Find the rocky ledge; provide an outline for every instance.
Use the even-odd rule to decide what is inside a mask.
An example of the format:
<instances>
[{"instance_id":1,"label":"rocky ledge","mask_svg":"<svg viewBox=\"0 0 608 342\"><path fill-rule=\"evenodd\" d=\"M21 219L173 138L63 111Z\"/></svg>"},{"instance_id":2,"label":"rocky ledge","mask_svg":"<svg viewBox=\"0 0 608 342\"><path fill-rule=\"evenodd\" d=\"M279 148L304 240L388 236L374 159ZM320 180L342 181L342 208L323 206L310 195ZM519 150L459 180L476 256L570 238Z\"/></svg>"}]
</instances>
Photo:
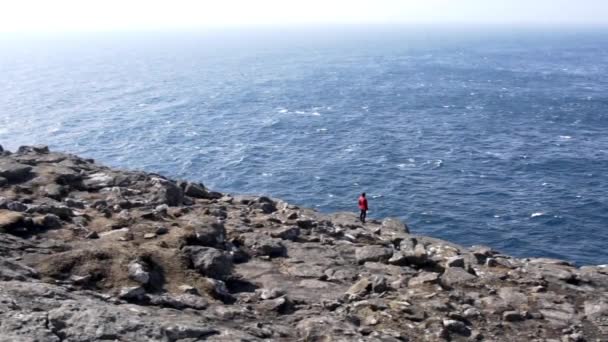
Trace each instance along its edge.
<instances>
[{"instance_id":1,"label":"rocky ledge","mask_svg":"<svg viewBox=\"0 0 608 342\"><path fill-rule=\"evenodd\" d=\"M361 224L354 213L323 214L267 197L237 196L215 192L198 183L171 180L157 174L114 170L73 155L51 152L45 146L24 146L15 153L0 150L0 340L5 341L361 341L608 341L608 266L575 267L566 261L547 259L517 259L479 245L467 248L444 241L411 233L406 225L393 218Z\"/></svg>"}]
</instances>

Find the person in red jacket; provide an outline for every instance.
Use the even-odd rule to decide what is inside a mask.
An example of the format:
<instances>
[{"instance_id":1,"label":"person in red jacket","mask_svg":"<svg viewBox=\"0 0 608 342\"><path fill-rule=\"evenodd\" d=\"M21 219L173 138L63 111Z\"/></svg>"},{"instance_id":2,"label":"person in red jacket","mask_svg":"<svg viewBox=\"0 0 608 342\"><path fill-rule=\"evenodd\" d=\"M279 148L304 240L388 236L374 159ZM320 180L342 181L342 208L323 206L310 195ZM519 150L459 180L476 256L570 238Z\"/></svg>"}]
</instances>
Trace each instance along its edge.
<instances>
[{"instance_id":1,"label":"person in red jacket","mask_svg":"<svg viewBox=\"0 0 608 342\"><path fill-rule=\"evenodd\" d=\"M362 193L358 200L359 207L360 211L360 219L362 223L365 223L366 215L368 208L368 204L365 193Z\"/></svg>"}]
</instances>

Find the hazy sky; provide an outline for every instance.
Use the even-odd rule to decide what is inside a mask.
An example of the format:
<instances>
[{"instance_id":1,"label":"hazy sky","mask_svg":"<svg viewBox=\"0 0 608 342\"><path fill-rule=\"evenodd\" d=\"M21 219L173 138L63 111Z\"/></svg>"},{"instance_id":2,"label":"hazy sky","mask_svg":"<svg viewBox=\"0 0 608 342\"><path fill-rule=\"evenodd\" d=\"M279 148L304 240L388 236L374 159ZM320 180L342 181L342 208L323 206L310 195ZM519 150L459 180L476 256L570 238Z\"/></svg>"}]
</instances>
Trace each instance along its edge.
<instances>
[{"instance_id":1,"label":"hazy sky","mask_svg":"<svg viewBox=\"0 0 608 342\"><path fill-rule=\"evenodd\" d=\"M7 0L0 5L0 32L43 31L99 31L133 29L167 29L193 28L211 26L232 26L349 23L421 23L444 24L462 23L473 24L487 23L498 24L512 23L525 24L543 24L608 25L608 0L213 0Z\"/></svg>"}]
</instances>

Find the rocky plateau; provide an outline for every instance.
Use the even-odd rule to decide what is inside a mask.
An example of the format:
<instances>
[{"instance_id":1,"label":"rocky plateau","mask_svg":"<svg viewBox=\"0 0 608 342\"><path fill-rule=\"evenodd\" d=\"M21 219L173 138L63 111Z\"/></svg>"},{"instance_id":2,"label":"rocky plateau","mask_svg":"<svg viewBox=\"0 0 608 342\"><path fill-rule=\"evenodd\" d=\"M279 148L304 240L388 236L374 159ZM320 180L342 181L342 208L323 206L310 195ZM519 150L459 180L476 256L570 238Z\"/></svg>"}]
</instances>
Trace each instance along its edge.
<instances>
[{"instance_id":1,"label":"rocky plateau","mask_svg":"<svg viewBox=\"0 0 608 342\"><path fill-rule=\"evenodd\" d=\"M74 155L52 152L45 146L23 146L13 153L0 149L0 341L184 341L587 341L608 341L608 265L577 267L566 261L543 258L514 258L484 246L465 247L411 232L407 225L392 217L360 223L355 213L325 214L268 197L235 195L215 192L196 182L171 180L159 174L111 169Z\"/></svg>"}]
</instances>

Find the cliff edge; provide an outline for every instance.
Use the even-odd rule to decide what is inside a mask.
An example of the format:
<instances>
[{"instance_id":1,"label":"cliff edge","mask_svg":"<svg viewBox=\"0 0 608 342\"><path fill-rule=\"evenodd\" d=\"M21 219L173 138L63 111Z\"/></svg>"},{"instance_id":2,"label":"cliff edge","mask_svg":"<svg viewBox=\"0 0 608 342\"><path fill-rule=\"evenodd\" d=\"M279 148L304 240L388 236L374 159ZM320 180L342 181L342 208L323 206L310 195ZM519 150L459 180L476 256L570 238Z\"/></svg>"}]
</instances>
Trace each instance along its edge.
<instances>
[{"instance_id":1,"label":"cliff edge","mask_svg":"<svg viewBox=\"0 0 608 342\"><path fill-rule=\"evenodd\" d=\"M324 214L267 197L239 196L215 192L198 183L171 180L157 174L110 169L74 155L51 152L44 146L22 146L16 153L0 150L0 341L423 341L608 341L608 266L586 266L578 268L565 261L541 258L517 259L479 245L467 248L437 239L416 235L397 219L372 220L363 225L354 213Z\"/></svg>"}]
</instances>

